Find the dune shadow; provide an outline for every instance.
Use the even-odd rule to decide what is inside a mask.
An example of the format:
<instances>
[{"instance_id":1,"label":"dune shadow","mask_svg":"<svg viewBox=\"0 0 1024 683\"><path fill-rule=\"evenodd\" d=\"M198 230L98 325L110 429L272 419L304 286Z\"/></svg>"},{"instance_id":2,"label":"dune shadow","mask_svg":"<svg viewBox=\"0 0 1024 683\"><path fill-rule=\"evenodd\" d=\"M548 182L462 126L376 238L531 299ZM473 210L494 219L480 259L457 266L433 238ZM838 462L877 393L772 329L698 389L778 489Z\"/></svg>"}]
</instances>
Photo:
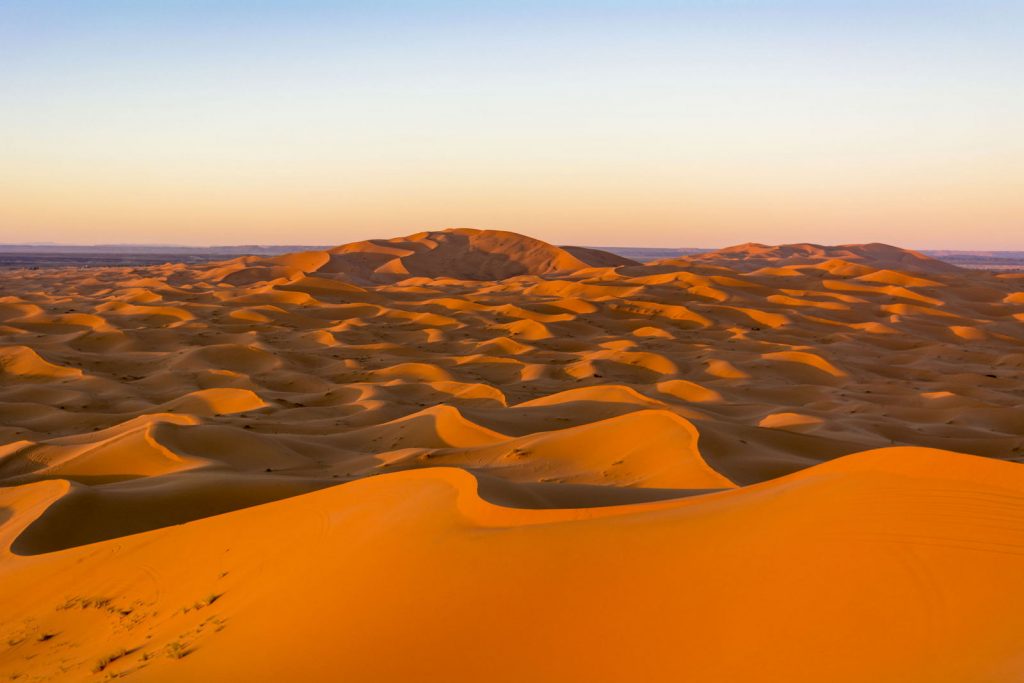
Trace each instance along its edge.
<instances>
[{"instance_id":1,"label":"dune shadow","mask_svg":"<svg viewBox=\"0 0 1024 683\"><path fill-rule=\"evenodd\" d=\"M484 500L495 505L525 509L574 509L619 506L690 497L730 489L692 489L648 488L556 483L512 482L493 476L469 470L478 481L477 493Z\"/></svg>"},{"instance_id":2,"label":"dune shadow","mask_svg":"<svg viewBox=\"0 0 1024 683\"><path fill-rule=\"evenodd\" d=\"M354 483L360 479L347 481L331 478L281 476L277 474L184 472L143 479L123 481L96 487L76 486L65 496L57 500L19 534L10 547L12 553L21 556L34 556L83 546L174 526L302 495L326 488ZM680 498L715 492L721 489L632 488L581 484L513 482L462 467L478 481L477 493L486 502L504 507L527 509L559 509L606 507ZM12 516L11 510L0 508L0 525ZM390 476L397 473L387 472L369 476Z\"/></svg>"},{"instance_id":3,"label":"dune shadow","mask_svg":"<svg viewBox=\"0 0 1024 683\"><path fill-rule=\"evenodd\" d=\"M338 484L337 479L293 477L257 474L183 472L148 478L127 480L95 487L75 486L63 497L55 501L15 539L11 546L12 553L23 556L44 554L182 524L296 496Z\"/></svg>"}]
</instances>

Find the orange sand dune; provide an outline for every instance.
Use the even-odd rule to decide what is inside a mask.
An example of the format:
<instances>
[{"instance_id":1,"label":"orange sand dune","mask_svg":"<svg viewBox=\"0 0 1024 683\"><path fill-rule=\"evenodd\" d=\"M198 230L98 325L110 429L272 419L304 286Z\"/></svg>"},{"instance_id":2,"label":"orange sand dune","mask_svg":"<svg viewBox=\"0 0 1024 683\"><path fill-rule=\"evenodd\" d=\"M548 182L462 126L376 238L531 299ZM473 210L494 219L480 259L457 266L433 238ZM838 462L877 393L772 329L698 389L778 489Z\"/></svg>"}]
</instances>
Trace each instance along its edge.
<instances>
[{"instance_id":1,"label":"orange sand dune","mask_svg":"<svg viewBox=\"0 0 1024 683\"><path fill-rule=\"evenodd\" d=\"M1024 477L1016 465L909 447L863 453L746 489L651 502L576 509L520 509L497 506L477 496L475 480L463 471L443 468L385 476L110 541L55 550L82 529L72 513L47 514L75 504L65 483L43 482L0 492L11 515L4 528L4 584L8 643L4 665L30 665L37 675L87 680L110 674L145 681L185 680L652 681L695 680L865 681L1014 680L1020 673L1018 632L1024 625L1024 597L1014 587L1024 567L1024 508L1018 500ZM147 497L132 491L136 511Z\"/></svg>"},{"instance_id":2,"label":"orange sand dune","mask_svg":"<svg viewBox=\"0 0 1024 683\"><path fill-rule=\"evenodd\" d=\"M751 271L766 267L811 265L836 274L855 275L865 275L867 271L888 268L917 272L953 273L961 268L920 253L880 243L827 246L812 244L792 244L772 246L754 243L749 243L703 253L657 262L675 265L688 262L724 265L743 271Z\"/></svg>"},{"instance_id":3,"label":"orange sand dune","mask_svg":"<svg viewBox=\"0 0 1024 683\"><path fill-rule=\"evenodd\" d=\"M1018 587L1024 568L1024 301L1019 277L963 270L889 245L748 245L644 266L597 250L553 245L505 231L450 230L349 244L323 251L195 265L0 271L0 675L9 680L591 682L1014 682L1024 679L1024 590Z\"/></svg>"},{"instance_id":4,"label":"orange sand dune","mask_svg":"<svg viewBox=\"0 0 1024 683\"><path fill-rule=\"evenodd\" d=\"M277 280L294 281L296 287L309 286L311 278L303 276L310 273L343 275L359 282L392 282L410 277L435 278L451 278L455 280L496 280L527 274L541 275L558 272L571 272L593 267L636 265L631 260L598 250L576 247L561 248L514 233L492 230L454 229L445 231L425 232L388 240L372 240L347 244L325 252L314 252L262 259L245 257L213 271L216 281L237 285ZM319 277L312 280L322 282L325 278Z\"/></svg>"}]
</instances>

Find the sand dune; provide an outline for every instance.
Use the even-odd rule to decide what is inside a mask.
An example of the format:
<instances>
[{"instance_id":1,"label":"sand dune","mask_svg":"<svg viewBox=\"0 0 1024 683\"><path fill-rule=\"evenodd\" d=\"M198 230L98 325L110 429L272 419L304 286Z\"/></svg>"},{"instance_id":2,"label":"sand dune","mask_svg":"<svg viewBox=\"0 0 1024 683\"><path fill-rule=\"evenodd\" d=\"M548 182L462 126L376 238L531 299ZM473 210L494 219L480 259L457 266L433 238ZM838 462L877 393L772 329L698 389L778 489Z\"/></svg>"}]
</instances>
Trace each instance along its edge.
<instances>
[{"instance_id":1,"label":"sand dune","mask_svg":"<svg viewBox=\"0 0 1024 683\"><path fill-rule=\"evenodd\" d=\"M1022 398L1024 291L1020 277L967 271L888 245L748 245L644 266L597 250L554 246L512 233L453 229L270 258L250 257L203 265L0 271L0 606L0 674L13 680L266 681L900 681L1018 681L1024 676L1018 634L1024 626L1024 494Z\"/></svg>"},{"instance_id":2,"label":"sand dune","mask_svg":"<svg viewBox=\"0 0 1024 683\"><path fill-rule=\"evenodd\" d=\"M418 233L401 238L350 243L324 252L311 252L274 257L242 257L210 271L208 277L217 282L232 285L248 285L264 282L292 283L295 288L316 286L342 292L351 287L349 283L334 283L326 277L308 277L312 273L323 275L341 275L356 283L389 283L414 277L433 279L446 278L457 280L497 280L523 275L543 275L560 272L571 272L593 267L636 265L634 261L600 250L577 247L560 248L519 234L495 230L453 229L444 231Z\"/></svg>"},{"instance_id":3,"label":"sand dune","mask_svg":"<svg viewBox=\"0 0 1024 683\"><path fill-rule=\"evenodd\" d=\"M920 273L956 273L961 268L917 252L879 243L830 246L803 243L770 246L756 243L748 243L709 252L656 262L652 265L664 264L681 265L686 263L722 265L742 271L752 271L768 267L804 266L812 264L835 275L865 275L880 269L892 269Z\"/></svg>"}]
</instances>

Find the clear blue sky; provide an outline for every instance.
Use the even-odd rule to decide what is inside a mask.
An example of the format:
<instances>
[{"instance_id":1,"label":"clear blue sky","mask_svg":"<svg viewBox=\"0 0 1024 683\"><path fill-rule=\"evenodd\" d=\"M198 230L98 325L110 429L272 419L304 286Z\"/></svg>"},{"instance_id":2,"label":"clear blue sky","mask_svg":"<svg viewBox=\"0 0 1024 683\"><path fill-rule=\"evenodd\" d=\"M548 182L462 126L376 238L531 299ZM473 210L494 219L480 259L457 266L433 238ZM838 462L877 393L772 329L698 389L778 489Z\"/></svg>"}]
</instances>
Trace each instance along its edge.
<instances>
[{"instance_id":1,"label":"clear blue sky","mask_svg":"<svg viewBox=\"0 0 1024 683\"><path fill-rule=\"evenodd\" d=\"M890 242L912 247L1024 249L1024 48L1024 2L652 2L304 2L0 1L0 241L239 243L333 243L456 225L511 229L560 243L654 246L718 246L745 241Z\"/></svg>"}]
</instances>

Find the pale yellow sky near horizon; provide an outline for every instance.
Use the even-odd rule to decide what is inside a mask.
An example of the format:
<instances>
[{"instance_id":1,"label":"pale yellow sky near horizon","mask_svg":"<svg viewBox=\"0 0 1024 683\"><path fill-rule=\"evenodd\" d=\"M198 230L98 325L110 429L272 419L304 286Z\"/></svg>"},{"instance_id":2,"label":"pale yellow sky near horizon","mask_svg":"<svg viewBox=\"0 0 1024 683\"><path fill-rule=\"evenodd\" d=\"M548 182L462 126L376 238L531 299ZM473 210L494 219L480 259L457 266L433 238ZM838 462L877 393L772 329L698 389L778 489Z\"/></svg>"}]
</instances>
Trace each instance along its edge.
<instances>
[{"instance_id":1,"label":"pale yellow sky near horizon","mask_svg":"<svg viewBox=\"0 0 1024 683\"><path fill-rule=\"evenodd\" d=\"M262 3L244 15L236 3L167 3L158 9L111 1L105 12L50 0L0 14L0 56L7 66L0 80L0 242L231 244L332 244L455 226L514 230L556 243L613 246L716 247L748 241L842 243L881 241L917 249L1024 249L1024 96L1017 80L1024 61L1012 30L1012 4L900 3L859 9L850 3L749 2L532 3L487 10L453 2L399 3L386 12L354 3Z\"/></svg>"}]
</instances>

